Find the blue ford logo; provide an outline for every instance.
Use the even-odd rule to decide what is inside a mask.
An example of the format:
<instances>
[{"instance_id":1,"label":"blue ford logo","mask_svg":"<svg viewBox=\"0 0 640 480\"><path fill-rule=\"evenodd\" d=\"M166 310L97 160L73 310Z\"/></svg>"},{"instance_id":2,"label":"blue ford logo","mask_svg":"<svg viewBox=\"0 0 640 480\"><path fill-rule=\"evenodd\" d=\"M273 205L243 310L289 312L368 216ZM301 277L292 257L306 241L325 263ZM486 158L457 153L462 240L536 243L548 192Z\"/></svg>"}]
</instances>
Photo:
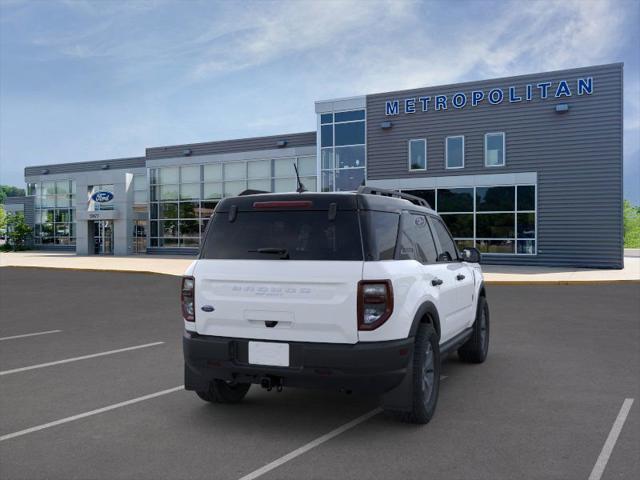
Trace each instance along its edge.
<instances>
[{"instance_id":1,"label":"blue ford logo","mask_svg":"<svg viewBox=\"0 0 640 480\"><path fill-rule=\"evenodd\" d=\"M96 202L99 203L105 203L110 201L113 200L114 195L110 192L106 191L99 191L92 194L91 199Z\"/></svg>"}]
</instances>

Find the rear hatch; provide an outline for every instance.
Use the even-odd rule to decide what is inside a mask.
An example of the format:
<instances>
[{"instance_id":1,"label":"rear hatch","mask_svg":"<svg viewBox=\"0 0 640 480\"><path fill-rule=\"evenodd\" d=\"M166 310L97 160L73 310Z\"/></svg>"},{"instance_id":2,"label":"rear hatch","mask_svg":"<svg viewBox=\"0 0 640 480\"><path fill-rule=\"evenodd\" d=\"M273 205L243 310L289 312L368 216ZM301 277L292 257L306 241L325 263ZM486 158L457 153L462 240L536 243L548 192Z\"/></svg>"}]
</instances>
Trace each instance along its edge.
<instances>
[{"instance_id":1,"label":"rear hatch","mask_svg":"<svg viewBox=\"0 0 640 480\"><path fill-rule=\"evenodd\" d=\"M195 269L196 330L199 334L252 339L337 343L356 343L358 338L357 325L357 285L362 278L363 258L361 234L354 195L258 195L225 199L219 206L209 225L200 258Z\"/></svg>"}]
</instances>

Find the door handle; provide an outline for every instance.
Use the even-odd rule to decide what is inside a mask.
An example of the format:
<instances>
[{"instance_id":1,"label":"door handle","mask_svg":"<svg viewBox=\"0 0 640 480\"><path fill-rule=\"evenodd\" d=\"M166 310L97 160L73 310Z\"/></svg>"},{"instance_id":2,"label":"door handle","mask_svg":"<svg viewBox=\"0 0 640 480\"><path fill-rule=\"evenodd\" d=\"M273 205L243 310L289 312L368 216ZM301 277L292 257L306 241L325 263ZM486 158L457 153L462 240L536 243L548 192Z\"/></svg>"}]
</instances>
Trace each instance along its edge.
<instances>
[{"instance_id":1,"label":"door handle","mask_svg":"<svg viewBox=\"0 0 640 480\"><path fill-rule=\"evenodd\" d=\"M443 280L439 279L440 278L436 278L431 281L432 286L438 286L442 284L443 284Z\"/></svg>"},{"instance_id":2,"label":"door handle","mask_svg":"<svg viewBox=\"0 0 640 480\"><path fill-rule=\"evenodd\" d=\"M457 280L460 281L465 279L466 278L465 275L461 274L458 274L456 277Z\"/></svg>"}]
</instances>

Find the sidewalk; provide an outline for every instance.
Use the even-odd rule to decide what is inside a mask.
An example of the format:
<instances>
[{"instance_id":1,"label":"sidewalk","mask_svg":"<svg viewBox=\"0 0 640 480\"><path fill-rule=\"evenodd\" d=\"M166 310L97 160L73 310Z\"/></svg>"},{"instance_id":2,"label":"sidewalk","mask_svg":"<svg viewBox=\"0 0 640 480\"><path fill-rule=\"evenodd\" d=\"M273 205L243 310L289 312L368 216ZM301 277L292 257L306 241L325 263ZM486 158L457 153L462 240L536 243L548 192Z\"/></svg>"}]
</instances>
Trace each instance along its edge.
<instances>
[{"instance_id":1,"label":"sidewalk","mask_svg":"<svg viewBox=\"0 0 640 480\"><path fill-rule=\"evenodd\" d=\"M121 257L111 256L78 256L70 252L28 251L12 253L0 253L0 266L51 268L106 271L124 271L165 274L181 276L195 257L142 255ZM640 283L640 257L625 257L625 268L620 270L583 269L569 268L483 265L486 284L516 285L523 284L573 284Z\"/></svg>"}]
</instances>

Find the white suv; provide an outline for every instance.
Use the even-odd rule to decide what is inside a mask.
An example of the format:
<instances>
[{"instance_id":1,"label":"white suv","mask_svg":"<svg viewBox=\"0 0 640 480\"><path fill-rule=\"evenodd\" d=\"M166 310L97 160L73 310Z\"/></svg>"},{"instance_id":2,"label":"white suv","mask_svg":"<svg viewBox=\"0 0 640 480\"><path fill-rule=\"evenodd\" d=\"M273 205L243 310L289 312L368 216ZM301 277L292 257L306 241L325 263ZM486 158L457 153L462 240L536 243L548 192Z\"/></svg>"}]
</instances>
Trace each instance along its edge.
<instances>
[{"instance_id":1,"label":"white suv","mask_svg":"<svg viewBox=\"0 0 640 480\"><path fill-rule=\"evenodd\" d=\"M489 333L489 312L477 250L471 248L459 253L445 224L424 200L401 193L363 187L355 193L314 193L254 194L223 199L209 222L199 258L189 267L182 282L182 308L184 324L185 389L194 391L204 400L216 403L232 403L241 401L253 383L268 389L287 387L319 387L381 395L382 408L400 413L405 420L426 424L435 412L438 395L441 357L456 349L461 360L480 364L487 357Z\"/></svg>"}]
</instances>

